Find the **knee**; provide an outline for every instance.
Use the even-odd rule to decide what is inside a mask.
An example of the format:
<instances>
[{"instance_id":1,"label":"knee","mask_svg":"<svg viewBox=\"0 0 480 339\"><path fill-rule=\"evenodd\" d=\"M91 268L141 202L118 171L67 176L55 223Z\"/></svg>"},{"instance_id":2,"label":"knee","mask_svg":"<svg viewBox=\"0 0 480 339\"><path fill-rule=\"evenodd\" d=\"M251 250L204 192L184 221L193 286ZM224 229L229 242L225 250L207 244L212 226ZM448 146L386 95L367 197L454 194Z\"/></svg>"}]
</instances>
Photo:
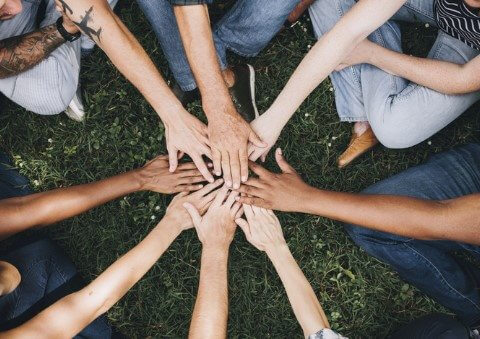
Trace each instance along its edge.
<instances>
[{"instance_id":1,"label":"knee","mask_svg":"<svg viewBox=\"0 0 480 339\"><path fill-rule=\"evenodd\" d=\"M379 142L385 147L391 149L403 149L407 148L412 147L421 142L411 131L413 130L405 127L407 126L402 126L402 123L397 121L393 119L385 119L380 122L369 122L375 135Z\"/></svg>"}]
</instances>

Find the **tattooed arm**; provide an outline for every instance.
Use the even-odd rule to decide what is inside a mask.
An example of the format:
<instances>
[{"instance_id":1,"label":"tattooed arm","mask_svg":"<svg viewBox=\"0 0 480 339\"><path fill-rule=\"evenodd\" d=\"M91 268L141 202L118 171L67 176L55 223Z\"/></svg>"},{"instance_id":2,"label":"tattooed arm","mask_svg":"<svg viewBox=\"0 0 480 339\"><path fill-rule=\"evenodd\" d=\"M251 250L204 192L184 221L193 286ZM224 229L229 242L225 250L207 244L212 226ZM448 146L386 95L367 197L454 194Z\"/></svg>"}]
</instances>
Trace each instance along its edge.
<instances>
[{"instance_id":1,"label":"tattooed arm","mask_svg":"<svg viewBox=\"0 0 480 339\"><path fill-rule=\"evenodd\" d=\"M56 0L58 9L68 16L80 29L84 33L95 41L121 73L139 90L155 110L165 125L165 134L168 152L170 157L170 170L174 171L177 166L177 154L184 152L190 156L204 177L210 182L214 180L202 157L204 155L211 158L207 127L195 117L187 112L166 84L158 70L137 40L111 9L106 0Z\"/></svg>"},{"instance_id":2,"label":"tattooed arm","mask_svg":"<svg viewBox=\"0 0 480 339\"><path fill-rule=\"evenodd\" d=\"M0 79L2 79L16 75L26 71L32 68L50 55L54 50L65 42L64 39L57 29L56 24L52 24L33 32L27 33L23 35L8 38L0 41ZM79 30L66 19L64 19L64 28L72 34Z\"/></svg>"}]
</instances>

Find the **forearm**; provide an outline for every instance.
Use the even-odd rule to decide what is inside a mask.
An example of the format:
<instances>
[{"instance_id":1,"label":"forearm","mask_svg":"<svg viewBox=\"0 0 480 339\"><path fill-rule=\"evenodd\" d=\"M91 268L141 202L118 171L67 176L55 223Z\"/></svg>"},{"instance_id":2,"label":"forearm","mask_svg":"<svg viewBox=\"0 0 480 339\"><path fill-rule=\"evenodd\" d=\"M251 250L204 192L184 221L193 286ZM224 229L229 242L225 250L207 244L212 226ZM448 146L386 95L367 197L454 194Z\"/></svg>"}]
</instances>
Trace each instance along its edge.
<instances>
[{"instance_id":1,"label":"forearm","mask_svg":"<svg viewBox=\"0 0 480 339\"><path fill-rule=\"evenodd\" d=\"M8 199L0 201L0 239L5 238L14 234L36 226L45 226L74 216L114 199L139 190L142 188L142 181L138 170L134 170L126 173L96 182L67 188L58 189L47 192L39 193L21 197Z\"/></svg>"},{"instance_id":2,"label":"forearm","mask_svg":"<svg viewBox=\"0 0 480 339\"><path fill-rule=\"evenodd\" d=\"M54 50L65 42L63 38L56 28L56 23L42 28L36 31L19 36L11 37L0 41L0 79L10 77L24 72L32 68L50 55Z\"/></svg>"},{"instance_id":3,"label":"forearm","mask_svg":"<svg viewBox=\"0 0 480 339\"><path fill-rule=\"evenodd\" d=\"M225 112L230 110L218 108L230 106L233 107L233 103L230 97L228 89L222 75L215 47L213 41L208 14L208 10L206 5L194 5L190 6L175 6L174 9L183 43L188 59L196 80L197 84L202 96L202 103L205 113L209 119L216 118L212 115L220 111Z\"/></svg>"},{"instance_id":4,"label":"forearm","mask_svg":"<svg viewBox=\"0 0 480 339\"><path fill-rule=\"evenodd\" d=\"M168 248L180 232L179 228L164 219L147 237L131 250L119 259L87 286L81 290L65 297L43 311L23 325L10 332L4 333L6 337L12 338L19 337L27 337L31 334L41 338L73 337L96 318L110 309L145 274Z\"/></svg>"},{"instance_id":5,"label":"forearm","mask_svg":"<svg viewBox=\"0 0 480 339\"><path fill-rule=\"evenodd\" d=\"M367 62L387 72L406 79L420 85L445 94L461 94L473 92L480 88L480 82L475 75L475 69L472 69L472 64L459 64L426 58L421 58L400 53L393 51L372 43L369 55ZM471 61L475 64L479 61Z\"/></svg>"},{"instance_id":6,"label":"forearm","mask_svg":"<svg viewBox=\"0 0 480 339\"><path fill-rule=\"evenodd\" d=\"M197 299L195 305L189 333L189 338L197 338L201 339L212 338L226 338L228 311L228 293L227 274L228 250L215 248L204 248L202 254L200 280Z\"/></svg>"},{"instance_id":7,"label":"forearm","mask_svg":"<svg viewBox=\"0 0 480 339\"><path fill-rule=\"evenodd\" d=\"M83 0L79 1L65 0L64 2L68 5L75 23L81 30L95 41L121 73L139 90L159 115L164 122L170 122L174 120L175 114L182 106L168 87L158 70L139 43L116 15L111 10L106 1L102 0ZM82 20L89 14L89 21Z\"/></svg>"},{"instance_id":8,"label":"forearm","mask_svg":"<svg viewBox=\"0 0 480 339\"><path fill-rule=\"evenodd\" d=\"M471 195L447 201L432 201L400 196L384 195L372 195L343 193L311 189L313 190L304 193L302 202L298 207L299 212L314 214L379 231L391 233L407 237L426 240L449 240L475 244L480 244L480 213L478 208L480 200L480 194Z\"/></svg>"},{"instance_id":9,"label":"forearm","mask_svg":"<svg viewBox=\"0 0 480 339\"><path fill-rule=\"evenodd\" d=\"M348 11L330 31L321 37L302 61L289 80L285 87L267 112L275 128L278 129L284 126L305 99L353 50L356 45L387 20L404 4L405 0L395 0L387 2L376 0L361 0Z\"/></svg>"},{"instance_id":10,"label":"forearm","mask_svg":"<svg viewBox=\"0 0 480 339\"><path fill-rule=\"evenodd\" d=\"M296 317L302 328L306 337L317 332L323 328L328 328L329 324L327 319L321 306L310 284L305 277L292 255L286 244L282 246L277 246L267 250L267 254L272 262L284 286Z\"/></svg>"}]
</instances>

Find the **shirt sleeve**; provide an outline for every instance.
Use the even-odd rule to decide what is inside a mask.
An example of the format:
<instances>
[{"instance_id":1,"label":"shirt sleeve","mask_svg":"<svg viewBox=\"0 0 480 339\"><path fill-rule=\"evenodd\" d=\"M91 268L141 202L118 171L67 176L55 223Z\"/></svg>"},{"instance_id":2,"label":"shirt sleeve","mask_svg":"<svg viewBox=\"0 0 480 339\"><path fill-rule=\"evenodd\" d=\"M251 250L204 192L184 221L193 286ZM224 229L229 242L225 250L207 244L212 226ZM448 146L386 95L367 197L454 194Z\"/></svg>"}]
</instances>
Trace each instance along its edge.
<instances>
[{"instance_id":1,"label":"shirt sleeve","mask_svg":"<svg viewBox=\"0 0 480 339\"><path fill-rule=\"evenodd\" d=\"M209 4L213 3L213 0L167 0L169 1L171 5L177 5L181 6L196 5Z\"/></svg>"},{"instance_id":2,"label":"shirt sleeve","mask_svg":"<svg viewBox=\"0 0 480 339\"><path fill-rule=\"evenodd\" d=\"M349 339L347 338L342 336L335 332L330 329L323 329L318 332L309 336L308 338L311 339Z\"/></svg>"}]
</instances>

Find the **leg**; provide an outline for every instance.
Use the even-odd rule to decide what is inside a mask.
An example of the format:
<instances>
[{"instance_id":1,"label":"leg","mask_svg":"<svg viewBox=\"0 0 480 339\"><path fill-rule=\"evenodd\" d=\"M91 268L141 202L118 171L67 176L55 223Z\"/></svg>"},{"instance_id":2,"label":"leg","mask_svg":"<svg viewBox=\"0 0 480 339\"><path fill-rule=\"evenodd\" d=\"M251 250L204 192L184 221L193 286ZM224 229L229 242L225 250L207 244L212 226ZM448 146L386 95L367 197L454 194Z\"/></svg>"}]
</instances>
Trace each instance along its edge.
<instances>
[{"instance_id":1,"label":"leg","mask_svg":"<svg viewBox=\"0 0 480 339\"><path fill-rule=\"evenodd\" d=\"M213 30L214 40L222 69L227 68L226 51L227 48L240 55L248 57L256 56L270 41L278 32L285 22L289 14L293 11L300 0L259 0L255 1L247 0L240 0L229 10L215 26Z\"/></svg>"},{"instance_id":2,"label":"leg","mask_svg":"<svg viewBox=\"0 0 480 339\"><path fill-rule=\"evenodd\" d=\"M17 289L0 300L0 310L2 310L2 320L1 327L5 329L15 327L26 321L64 296L81 288L83 283L78 276L74 265L57 245L48 239L43 238L17 248L2 256L1 260L11 263L18 269L23 279ZM110 338L111 330L104 316L100 317L83 330L78 336L91 338Z\"/></svg>"},{"instance_id":3,"label":"leg","mask_svg":"<svg viewBox=\"0 0 480 339\"><path fill-rule=\"evenodd\" d=\"M0 80L0 91L11 100L23 107L35 113L45 115L57 114L64 111L72 100L76 92L79 80L80 62L80 41L78 40L72 43L67 42L58 48L47 58L31 69L19 75ZM59 15L55 8L55 2L52 0L48 0L45 19L41 23L41 27L54 23ZM28 31L10 31L8 36L13 36L22 34ZM29 19L35 22L35 18Z\"/></svg>"},{"instance_id":4,"label":"leg","mask_svg":"<svg viewBox=\"0 0 480 339\"><path fill-rule=\"evenodd\" d=\"M444 306L452 310L466 325L471 325L480 320L480 297L477 284L470 274L464 270L450 253L457 250L467 249L473 252L479 250L479 246L474 246L446 241L422 241L370 230L356 226L348 225L346 229L354 241L369 254L390 265L398 272L401 278L412 284ZM379 182L364 191L369 194L390 194L408 196L426 199L443 200L480 192L480 144L470 144L432 157L426 164L415 167L386 180Z\"/></svg>"},{"instance_id":5,"label":"leg","mask_svg":"<svg viewBox=\"0 0 480 339\"><path fill-rule=\"evenodd\" d=\"M388 339L401 339L405 338L414 339L469 339L469 330L462 324L448 315L436 313L438 314L431 314L417 319L401 328L391 336Z\"/></svg>"},{"instance_id":6,"label":"leg","mask_svg":"<svg viewBox=\"0 0 480 339\"><path fill-rule=\"evenodd\" d=\"M152 26L175 79L183 91L189 91L195 89L197 86L184 50L177 23L172 7L167 0L158 0L154 1L148 0L137 0L138 4Z\"/></svg>"},{"instance_id":7,"label":"leg","mask_svg":"<svg viewBox=\"0 0 480 339\"><path fill-rule=\"evenodd\" d=\"M31 194L32 192L28 186L28 179L23 176L16 170L11 162L10 158L4 153L0 152L0 200L18 196L21 196Z\"/></svg>"}]
</instances>

